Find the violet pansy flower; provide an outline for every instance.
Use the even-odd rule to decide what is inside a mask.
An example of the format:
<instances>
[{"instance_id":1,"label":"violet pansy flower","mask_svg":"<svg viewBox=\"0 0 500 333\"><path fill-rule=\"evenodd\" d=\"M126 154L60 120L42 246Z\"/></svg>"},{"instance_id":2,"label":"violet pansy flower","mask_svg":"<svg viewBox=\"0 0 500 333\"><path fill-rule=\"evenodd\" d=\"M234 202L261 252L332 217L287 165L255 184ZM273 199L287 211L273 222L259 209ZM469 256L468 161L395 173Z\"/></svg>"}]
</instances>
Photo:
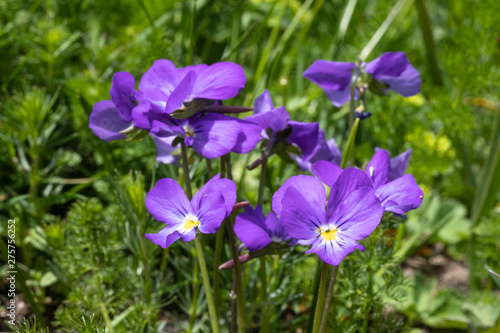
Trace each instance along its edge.
<instances>
[{"instance_id":1,"label":"violet pansy flower","mask_svg":"<svg viewBox=\"0 0 500 333\"><path fill-rule=\"evenodd\" d=\"M313 245L306 253L315 253L325 262L332 265L338 265L345 256L356 249L364 251L364 247L356 241L368 237L380 223L384 210L374 192L369 178L361 171L353 168L349 168L335 175L335 180L327 203L325 188L319 180L313 177L302 175L291 177L283 185L273 196L273 210L280 218L286 231L293 237L298 239L301 244Z\"/></svg>"},{"instance_id":2,"label":"violet pansy flower","mask_svg":"<svg viewBox=\"0 0 500 333\"><path fill-rule=\"evenodd\" d=\"M418 208L422 202L423 196L423 192L417 184L414 178L411 174L402 175L393 180L391 178L391 174L399 176L400 170L391 172L391 163L389 155L387 151L381 149L376 152L366 168L366 174L375 192L385 210L398 214L403 214L411 210ZM337 175L341 173L342 169L330 162L326 161L320 161L311 166L311 172L329 187L333 186L336 180ZM395 163L406 163L408 154L402 155L395 159Z\"/></svg>"},{"instance_id":3,"label":"violet pansy flower","mask_svg":"<svg viewBox=\"0 0 500 333\"><path fill-rule=\"evenodd\" d=\"M295 242L289 234L284 229L280 220L273 211L271 212L265 217L260 206L257 206L254 210L251 206L247 206L244 213L239 214L236 218L234 229L237 236L250 251L258 251L273 242L281 243L291 240L291 242L287 245L293 245Z\"/></svg>"},{"instance_id":4,"label":"violet pansy flower","mask_svg":"<svg viewBox=\"0 0 500 333\"><path fill-rule=\"evenodd\" d=\"M219 228L223 219L227 217L231 212L236 200L236 187L233 181L226 179L220 179L220 175L216 175L198 191L190 202L180 185L175 180L166 178L159 180L154 187L148 194L146 201L146 206L155 219L168 225L157 233L144 235L154 243L166 248L180 238L182 240L186 242L193 240L196 236L197 229L202 233L215 233Z\"/></svg>"},{"instance_id":5,"label":"violet pansy flower","mask_svg":"<svg viewBox=\"0 0 500 333\"><path fill-rule=\"evenodd\" d=\"M402 153L392 158L390 158L390 169L389 180L391 181L403 176L405 174L408 167L410 158L412 153L412 149L410 147L409 149ZM376 147L375 150L377 152L382 149Z\"/></svg>"},{"instance_id":6,"label":"violet pansy flower","mask_svg":"<svg viewBox=\"0 0 500 333\"><path fill-rule=\"evenodd\" d=\"M302 160L307 161L319 150L318 140L320 133L319 123L304 123L290 120L290 116L284 107L275 108L267 89L262 94L257 97L254 104L254 114L244 119L257 124L262 128L261 136L267 141L267 147L265 153L269 156L274 153L278 154L282 159L294 162L289 155L296 156L300 156Z\"/></svg>"},{"instance_id":7,"label":"violet pansy flower","mask_svg":"<svg viewBox=\"0 0 500 333\"><path fill-rule=\"evenodd\" d=\"M324 133L320 128L318 140L318 144L319 148L313 156L308 159L305 159L300 156L295 156L295 159L300 169L305 170L310 170L313 164L318 161L329 161L335 165L340 166L342 159L342 155L340 150L336 143L336 139L332 138L327 141L326 142Z\"/></svg>"},{"instance_id":8,"label":"violet pansy flower","mask_svg":"<svg viewBox=\"0 0 500 333\"><path fill-rule=\"evenodd\" d=\"M362 78L371 90L382 93L391 90L405 97L411 96L416 94L420 91L421 81L419 73L410 63L404 52L387 52L370 62L365 64L363 63L360 68L354 62L340 62L321 60L316 61L303 73L304 77L317 84L321 87L334 106L339 107L349 101L351 93L351 89L350 85L353 80L353 74L355 80ZM357 98L359 90L355 89L355 98ZM363 73L367 74L369 78L365 78Z\"/></svg>"},{"instance_id":9,"label":"violet pansy flower","mask_svg":"<svg viewBox=\"0 0 500 333\"><path fill-rule=\"evenodd\" d=\"M98 102L93 106L93 110L89 118L89 127L97 137L107 142L125 139L129 131L134 131L139 134L140 129L149 130L151 123L141 126L137 126L133 120L133 114L140 112L140 108L134 106L139 103L138 98L141 94L135 90L135 79L129 72L119 72L114 74L110 91L111 100L106 100ZM175 148L171 146L172 140L167 138L159 138L150 133L153 137L157 151L157 155L156 160L163 163L175 163L179 157L179 154L174 154ZM165 118L162 114L155 117L159 119ZM143 135L148 134L145 130Z\"/></svg>"}]
</instances>

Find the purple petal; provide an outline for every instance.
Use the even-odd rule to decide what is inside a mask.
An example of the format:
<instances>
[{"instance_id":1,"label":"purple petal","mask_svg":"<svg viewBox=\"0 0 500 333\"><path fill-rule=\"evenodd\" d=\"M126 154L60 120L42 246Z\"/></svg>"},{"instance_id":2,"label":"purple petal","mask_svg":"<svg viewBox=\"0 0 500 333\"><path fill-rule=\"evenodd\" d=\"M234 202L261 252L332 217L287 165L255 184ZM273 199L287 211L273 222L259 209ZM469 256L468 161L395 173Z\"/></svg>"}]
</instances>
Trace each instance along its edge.
<instances>
[{"instance_id":1,"label":"purple petal","mask_svg":"<svg viewBox=\"0 0 500 333\"><path fill-rule=\"evenodd\" d=\"M401 154L395 157L390 159L390 165L391 169L390 172L389 181L391 181L403 176L405 174L408 167L410 158L412 153L412 149L410 148Z\"/></svg>"},{"instance_id":2,"label":"purple petal","mask_svg":"<svg viewBox=\"0 0 500 333\"><path fill-rule=\"evenodd\" d=\"M393 212L397 214L403 214L420 206L423 198L423 191L418 186L414 178L411 174L407 174L378 188L375 193L382 203L385 208L385 210Z\"/></svg>"},{"instance_id":3,"label":"purple petal","mask_svg":"<svg viewBox=\"0 0 500 333\"><path fill-rule=\"evenodd\" d=\"M352 192L361 188L366 187L373 188L370 180L363 171L353 168L347 168L341 173L332 187L329 198L328 203L328 207L329 217L334 212L335 208L347 198Z\"/></svg>"},{"instance_id":4,"label":"purple petal","mask_svg":"<svg viewBox=\"0 0 500 333\"><path fill-rule=\"evenodd\" d=\"M142 77L140 81L139 88L142 98L151 102L153 110L160 113L164 112L167 99L177 86L180 81L176 66L170 61L165 59L161 59L156 61L146 72Z\"/></svg>"},{"instance_id":5,"label":"purple petal","mask_svg":"<svg viewBox=\"0 0 500 333\"><path fill-rule=\"evenodd\" d=\"M366 64L365 68L368 73L372 74L374 78L389 85L389 89L390 89L406 97L414 95L420 91L421 81L419 73L410 63L404 52L387 52L378 58Z\"/></svg>"},{"instance_id":6,"label":"purple petal","mask_svg":"<svg viewBox=\"0 0 500 333\"><path fill-rule=\"evenodd\" d=\"M223 100L231 98L237 95L241 89L245 86L246 80L243 68L239 65L229 62L220 62L207 67L197 74L197 78L190 98L203 98L217 100Z\"/></svg>"},{"instance_id":7,"label":"purple petal","mask_svg":"<svg viewBox=\"0 0 500 333\"><path fill-rule=\"evenodd\" d=\"M267 230L267 228L265 222L266 218L263 213L260 205L256 205L255 209L251 206L249 205L244 208L244 213L252 215L254 216L258 219L254 220L256 224L260 226L263 230Z\"/></svg>"},{"instance_id":8,"label":"purple petal","mask_svg":"<svg viewBox=\"0 0 500 333\"><path fill-rule=\"evenodd\" d=\"M287 112L283 106L278 108L267 112L255 114L251 116L249 116L244 120L250 121L259 125L263 129L271 128L274 133L283 130L287 127L290 116L288 112Z\"/></svg>"},{"instance_id":9,"label":"purple petal","mask_svg":"<svg viewBox=\"0 0 500 333\"><path fill-rule=\"evenodd\" d=\"M293 238L309 240L318 237L318 230L322 225L326 224L326 217L325 204L326 198L325 191L321 182L311 177L310 183L314 185L309 188L301 188L300 191L296 188L292 186L288 187L282 199L282 209L280 218L284 228ZM311 201L311 194L315 194L317 198ZM309 193L310 189L316 192ZM320 204L317 200L322 201Z\"/></svg>"},{"instance_id":10,"label":"purple petal","mask_svg":"<svg viewBox=\"0 0 500 333\"><path fill-rule=\"evenodd\" d=\"M322 237L318 237L310 250L306 251L306 253L314 253L318 255L320 259L327 263L331 265L337 266L348 254L352 252L357 248L364 252L364 248L355 241L347 237L337 234L336 240L331 241L327 241Z\"/></svg>"},{"instance_id":11,"label":"purple petal","mask_svg":"<svg viewBox=\"0 0 500 333\"><path fill-rule=\"evenodd\" d=\"M385 150L381 149L376 152L369 163L366 169L366 173L371 180L373 184L373 188L377 188L388 182L389 178L390 170L390 157L389 153Z\"/></svg>"},{"instance_id":12,"label":"purple petal","mask_svg":"<svg viewBox=\"0 0 500 333\"><path fill-rule=\"evenodd\" d=\"M111 99L113 102L119 115L126 121L132 121L131 110L135 107L133 102L134 98L135 84L135 80L131 73L125 72L118 72L114 74L112 81L112 86L110 92Z\"/></svg>"},{"instance_id":13,"label":"purple petal","mask_svg":"<svg viewBox=\"0 0 500 333\"><path fill-rule=\"evenodd\" d=\"M192 200L192 205L195 210L200 223L198 229L203 233L214 233L218 231L221 224L227 213L223 195L218 189L217 186L213 186L215 191L212 192L204 191L203 194Z\"/></svg>"},{"instance_id":14,"label":"purple petal","mask_svg":"<svg viewBox=\"0 0 500 333\"><path fill-rule=\"evenodd\" d=\"M340 150L336 144L334 137L326 142L324 133L320 128L319 132L318 143L318 148L316 152L312 157L307 160L299 159L298 160L299 167L303 170L310 170L312 164L318 161L328 161L338 166L341 164L342 156Z\"/></svg>"},{"instance_id":15,"label":"purple petal","mask_svg":"<svg viewBox=\"0 0 500 333\"><path fill-rule=\"evenodd\" d=\"M261 127L258 125L246 120L242 120L237 118L233 118L240 126L240 131L236 140L236 144L231 151L237 153L241 154L245 154L255 149L257 145L261 139Z\"/></svg>"},{"instance_id":16,"label":"purple petal","mask_svg":"<svg viewBox=\"0 0 500 333\"><path fill-rule=\"evenodd\" d=\"M202 200L207 194L211 194L220 193L223 197L224 204L226 212L226 217L230 214L236 201L237 196L235 183L231 180L224 178L220 180L220 174L217 174L204 185L194 196L192 200L192 205L195 210L200 209Z\"/></svg>"},{"instance_id":17,"label":"purple petal","mask_svg":"<svg viewBox=\"0 0 500 333\"><path fill-rule=\"evenodd\" d=\"M280 219L278 217L274 212L269 212L265 220L265 224L269 232L269 234L273 239L276 238L282 241L289 240L287 239L291 238L285 230Z\"/></svg>"},{"instance_id":18,"label":"purple petal","mask_svg":"<svg viewBox=\"0 0 500 333\"><path fill-rule=\"evenodd\" d=\"M349 194L334 210L330 219L330 223L333 223L338 229L337 234L345 235L355 240L363 239L370 235L380 223L384 210L379 200L376 196L372 188L362 188Z\"/></svg>"},{"instance_id":19,"label":"purple petal","mask_svg":"<svg viewBox=\"0 0 500 333\"><path fill-rule=\"evenodd\" d=\"M180 156L179 154L173 154L178 148L172 146L172 143L175 138L174 136L163 138L158 137L152 133L149 134L153 137L157 152L156 161L167 164L178 164L177 162Z\"/></svg>"},{"instance_id":20,"label":"purple petal","mask_svg":"<svg viewBox=\"0 0 500 333\"><path fill-rule=\"evenodd\" d=\"M236 221L234 226L234 230L239 239L241 240L250 251L258 251L266 246L271 243L271 239L266 230L262 229L259 223L259 220L257 216L245 213L241 213L236 217Z\"/></svg>"},{"instance_id":21,"label":"purple petal","mask_svg":"<svg viewBox=\"0 0 500 333\"><path fill-rule=\"evenodd\" d=\"M340 107L346 103L350 100L350 86L348 86L342 90L333 90L324 88L323 90L328 98L335 107ZM357 91L356 90L355 99L356 101L358 97Z\"/></svg>"},{"instance_id":22,"label":"purple petal","mask_svg":"<svg viewBox=\"0 0 500 333\"><path fill-rule=\"evenodd\" d=\"M115 140L125 139L126 135L118 133L124 130L131 126L131 122L125 121L118 113L112 101L100 101L95 104L89 118L89 127L94 133L98 137L108 142Z\"/></svg>"},{"instance_id":23,"label":"purple petal","mask_svg":"<svg viewBox=\"0 0 500 333\"><path fill-rule=\"evenodd\" d=\"M147 130L151 130L153 121L156 120L166 124L171 125L175 122L173 118L168 115L164 113L159 113L152 110L152 106L150 102L146 101L141 101L132 111L132 116L133 122L135 127Z\"/></svg>"},{"instance_id":24,"label":"purple petal","mask_svg":"<svg viewBox=\"0 0 500 333\"><path fill-rule=\"evenodd\" d=\"M151 133L160 138L178 137L185 137L186 133L183 127L181 126L170 126L162 122L155 120L153 120L152 128L151 129Z\"/></svg>"},{"instance_id":25,"label":"purple petal","mask_svg":"<svg viewBox=\"0 0 500 333\"><path fill-rule=\"evenodd\" d=\"M177 72L179 76L179 79L182 80L189 72L194 71L197 77L202 71L208 67L208 65L204 64L198 64L200 65L185 66L187 67L177 69Z\"/></svg>"},{"instance_id":26,"label":"purple petal","mask_svg":"<svg viewBox=\"0 0 500 333\"><path fill-rule=\"evenodd\" d=\"M305 160L309 158L314 155L319 148L318 142L319 132L319 123L305 123L294 121L289 121L288 123L292 128L292 132L289 138L289 141L296 144L302 151L302 155Z\"/></svg>"},{"instance_id":27,"label":"purple petal","mask_svg":"<svg viewBox=\"0 0 500 333\"><path fill-rule=\"evenodd\" d=\"M150 234L146 234L145 237L150 240L154 243L161 246L164 249L168 247L174 242L180 238L180 234L176 229L171 227L172 226L167 226L161 230L157 233Z\"/></svg>"},{"instance_id":28,"label":"purple petal","mask_svg":"<svg viewBox=\"0 0 500 333\"><path fill-rule=\"evenodd\" d=\"M282 201L287 189L291 187L295 188L303 194L308 202L312 203L313 206L320 207L324 207L326 203L326 195L324 187L321 182L313 177L304 175L298 175L290 178L283 184L273 196L272 207L273 211L279 216L281 215L282 211Z\"/></svg>"},{"instance_id":29,"label":"purple petal","mask_svg":"<svg viewBox=\"0 0 500 333\"><path fill-rule=\"evenodd\" d=\"M335 183L340 175L344 171L340 167L328 161L319 161L312 165L311 169L311 173L323 182L326 186L332 187Z\"/></svg>"},{"instance_id":30,"label":"purple petal","mask_svg":"<svg viewBox=\"0 0 500 333\"><path fill-rule=\"evenodd\" d=\"M193 210L184 191L181 187L174 179L164 178L157 181L153 189L148 194L146 200L146 206L153 217L159 221L171 225L182 224L186 222L184 220L187 214L193 214Z\"/></svg>"},{"instance_id":31,"label":"purple petal","mask_svg":"<svg viewBox=\"0 0 500 333\"><path fill-rule=\"evenodd\" d=\"M168 98L165 108L165 113L170 114L183 106L184 101L188 99L191 94L194 85L196 80L196 75L194 71L189 71L186 75L180 82Z\"/></svg>"},{"instance_id":32,"label":"purple petal","mask_svg":"<svg viewBox=\"0 0 500 333\"><path fill-rule=\"evenodd\" d=\"M193 148L201 155L208 158L217 158L230 152L236 144L240 130L240 124L231 117L225 115L213 114L207 114L197 118L190 120L194 131L193 138Z\"/></svg>"},{"instance_id":33,"label":"purple petal","mask_svg":"<svg viewBox=\"0 0 500 333\"><path fill-rule=\"evenodd\" d=\"M354 63L346 62L335 62L323 60L316 60L303 74L306 78L322 87L320 88L337 91L342 91L350 85L353 70L358 67Z\"/></svg>"},{"instance_id":34,"label":"purple petal","mask_svg":"<svg viewBox=\"0 0 500 333\"><path fill-rule=\"evenodd\" d=\"M256 99L254 103L254 114L266 113L274 109L274 106L270 95L267 89L265 89L262 94L259 95Z\"/></svg>"}]
</instances>

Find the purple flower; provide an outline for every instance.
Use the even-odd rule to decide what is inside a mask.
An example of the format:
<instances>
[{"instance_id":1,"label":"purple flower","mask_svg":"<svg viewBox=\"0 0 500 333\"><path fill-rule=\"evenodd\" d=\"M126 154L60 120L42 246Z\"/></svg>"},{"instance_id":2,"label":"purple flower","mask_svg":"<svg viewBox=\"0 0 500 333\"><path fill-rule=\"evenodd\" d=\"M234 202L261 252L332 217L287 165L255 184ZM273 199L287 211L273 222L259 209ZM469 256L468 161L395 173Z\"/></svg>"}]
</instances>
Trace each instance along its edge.
<instances>
[{"instance_id":1,"label":"purple flower","mask_svg":"<svg viewBox=\"0 0 500 333\"><path fill-rule=\"evenodd\" d=\"M255 147L260 139L260 128L255 124L225 115L208 113L208 114L197 115L184 119L176 119L169 117L169 119L163 122L154 120L151 132L160 138L175 137L179 137L184 138L184 143L188 146L192 146L196 152L205 157L210 158L216 158L233 151L241 153L246 153Z\"/></svg>"},{"instance_id":2,"label":"purple flower","mask_svg":"<svg viewBox=\"0 0 500 333\"><path fill-rule=\"evenodd\" d=\"M390 159L390 169L389 180L391 181L403 176L405 174L408 167L410 158L412 153L412 149L410 147L409 149L393 158ZM375 150L377 152L382 149L376 147Z\"/></svg>"},{"instance_id":3,"label":"purple flower","mask_svg":"<svg viewBox=\"0 0 500 333\"><path fill-rule=\"evenodd\" d=\"M282 158L286 160L290 160L289 154L300 156L302 161L308 161L320 148L318 142L320 135L319 123L304 123L290 120L290 116L284 107L275 108L267 89L262 94L258 96L254 104L254 114L244 119L257 124L262 128L261 135L267 142L267 146L265 154L269 155L276 153Z\"/></svg>"},{"instance_id":4,"label":"purple flower","mask_svg":"<svg viewBox=\"0 0 500 333\"><path fill-rule=\"evenodd\" d=\"M186 242L193 240L196 236L196 229L203 233L215 233L219 228L221 223L231 212L236 200L236 186L231 180L225 179L221 179L217 174L198 191L190 202L180 185L172 179L165 178L158 181L155 186L148 194L146 201L146 205L149 211L155 219L168 225L156 234L146 234L145 236L154 243L166 248L180 238L182 240Z\"/></svg>"},{"instance_id":5,"label":"purple flower","mask_svg":"<svg viewBox=\"0 0 500 333\"><path fill-rule=\"evenodd\" d=\"M364 247L356 241L368 237L378 225L384 212L379 200L375 195L369 178L361 171L353 168L348 168L338 175L332 187L327 204L325 188L321 182L313 177L303 175L295 176L287 180L279 190L273 196L273 211L280 216L284 229L293 237L298 239L301 244L308 244L313 246L305 253L315 253L325 262L332 265L338 265L345 256L356 249L364 251Z\"/></svg>"},{"instance_id":6,"label":"purple flower","mask_svg":"<svg viewBox=\"0 0 500 333\"><path fill-rule=\"evenodd\" d=\"M177 147L173 147L172 144L175 138L176 137L171 137L161 138L151 133L149 134L153 137L157 152L156 161L166 164L172 164L179 165L178 161L180 158L180 149Z\"/></svg>"},{"instance_id":7,"label":"purple flower","mask_svg":"<svg viewBox=\"0 0 500 333\"><path fill-rule=\"evenodd\" d=\"M292 239L292 238L284 229L280 220L274 212L271 212L265 217L260 206L257 206L254 210L251 206L247 206L244 213L239 214L236 218L234 229L238 237L250 251L257 251L267 246L272 242L284 242ZM287 245L292 245L296 242L293 240Z\"/></svg>"},{"instance_id":8,"label":"purple flower","mask_svg":"<svg viewBox=\"0 0 500 333\"><path fill-rule=\"evenodd\" d=\"M419 187L411 174L402 175L391 181L391 163L389 153L385 150L381 149L376 152L367 166L366 173L372 182L376 194L382 203L386 210L399 214L403 214L409 211L417 208L421 205L423 197L423 192ZM405 160L404 156L397 160ZM400 175L393 172L393 175Z\"/></svg>"},{"instance_id":9,"label":"purple flower","mask_svg":"<svg viewBox=\"0 0 500 333\"><path fill-rule=\"evenodd\" d=\"M192 66L188 66L184 68L177 68L171 61L164 59L156 60L152 66L142 77L139 86L139 90L141 94L141 99L149 102L153 112L170 114L175 111L180 109L187 104L197 99L211 100L211 104L216 100L225 100L236 96L246 83L246 79L242 67L234 63L228 62L220 62L209 66L204 64Z\"/></svg>"},{"instance_id":10,"label":"purple flower","mask_svg":"<svg viewBox=\"0 0 500 333\"><path fill-rule=\"evenodd\" d=\"M391 163L388 151L380 149L374 155L367 167L366 172L371 185L385 210L398 214L403 214L420 206L423 198L423 193L417 184L413 176L410 174L400 176L395 179L391 179ZM324 161L320 161L311 166L311 172L329 187L333 187L336 181L338 176L342 171L339 167L330 162ZM395 158L395 165L407 164L408 151L403 154ZM397 173L392 171L393 177Z\"/></svg>"},{"instance_id":11,"label":"purple flower","mask_svg":"<svg viewBox=\"0 0 500 333\"><path fill-rule=\"evenodd\" d=\"M306 160L301 156L295 156L295 159L300 169L305 170L310 170L313 164L318 161L328 161L338 166L341 164L342 156L340 149L338 147L334 138L332 138L327 141L326 142L324 132L320 129L319 133L318 142L319 147L316 152L313 156Z\"/></svg>"},{"instance_id":12,"label":"purple flower","mask_svg":"<svg viewBox=\"0 0 500 333\"><path fill-rule=\"evenodd\" d=\"M321 87L334 106L339 107L349 101L351 92L350 83L364 77L362 74L363 71L369 74L370 78L363 83L368 85L371 90L382 93L391 90L405 97L411 96L416 94L420 91L421 81L418 71L411 65L404 52L388 52L366 64L362 64L361 68L354 63L350 62L337 62L322 60L315 61L304 73L304 77L317 84ZM357 99L359 92L357 88L355 92ZM353 73L355 76L353 80Z\"/></svg>"}]
</instances>

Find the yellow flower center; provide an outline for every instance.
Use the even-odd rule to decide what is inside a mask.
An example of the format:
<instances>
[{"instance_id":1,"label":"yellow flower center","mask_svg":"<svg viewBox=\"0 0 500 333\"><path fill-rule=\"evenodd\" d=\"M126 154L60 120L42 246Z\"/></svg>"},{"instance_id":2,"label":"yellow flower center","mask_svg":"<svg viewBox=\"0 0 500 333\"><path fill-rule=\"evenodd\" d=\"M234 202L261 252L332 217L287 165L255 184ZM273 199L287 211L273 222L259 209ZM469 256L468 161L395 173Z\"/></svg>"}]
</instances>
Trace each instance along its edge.
<instances>
[{"instance_id":1,"label":"yellow flower center","mask_svg":"<svg viewBox=\"0 0 500 333\"><path fill-rule=\"evenodd\" d=\"M322 234L320 234L324 239L326 241L332 241L336 240L337 230L338 229L334 229L332 230L327 230L320 233Z\"/></svg>"},{"instance_id":2,"label":"yellow flower center","mask_svg":"<svg viewBox=\"0 0 500 333\"><path fill-rule=\"evenodd\" d=\"M188 219L185 223L183 227L185 229L191 230L193 228L199 225L200 224L198 220L194 221L190 219Z\"/></svg>"}]
</instances>

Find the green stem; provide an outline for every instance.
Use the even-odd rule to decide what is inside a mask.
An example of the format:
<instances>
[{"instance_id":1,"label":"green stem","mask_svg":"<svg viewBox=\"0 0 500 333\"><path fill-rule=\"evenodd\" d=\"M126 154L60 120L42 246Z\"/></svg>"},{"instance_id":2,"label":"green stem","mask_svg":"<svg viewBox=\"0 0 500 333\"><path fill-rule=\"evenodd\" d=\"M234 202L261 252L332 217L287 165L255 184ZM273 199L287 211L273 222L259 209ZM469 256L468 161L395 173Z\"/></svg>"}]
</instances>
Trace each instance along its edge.
<instances>
[{"instance_id":1,"label":"green stem","mask_svg":"<svg viewBox=\"0 0 500 333\"><path fill-rule=\"evenodd\" d=\"M316 271L315 271L313 299L311 305L310 313L315 313L317 300L318 298L318 293L321 275L322 267L322 262L320 259L317 263ZM310 333L312 332L313 322L314 317L311 315L309 318L308 323L308 327L307 332Z\"/></svg>"},{"instance_id":2,"label":"green stem","mask_svg":"<svg viewBox=\"0 0 500 333\"><path fill-rule=\"evenodd\" d=\"M209 278L205 260L201 243L197 236L194 241L195 241L195 247L199 265L202 274L202 278L208 305L209 311L209 315L211 320L212 332L219 333L218 323L218 319L214 302ZM185 145L183 141L181 141L181 151L183 168L185 177L185 181L187 193L189 200L191 200L193 195L192 196L191 180L190 182L187 154L187 150Z\"/></svg>"},{"instance_id":3,"label":"green stem","mask_svg":"<svg viewBox=\"0 0 500 333\"><path fill-rule=\"evenodd\" d=\"M373 274L370 263L368 266L368 283L367 294L367 298L366 302L367 302L364 313L363 326L362 332L366 333L368 330L369 319L372 306L371 305L372 301L373 287Z\"/></svg>"},{"instance_id":4,"label":"green stem","mask_svg":"<svg viewBox=\"0 0 500 333\"><path fill-rule=\"evenodd\" d=\"M211 319L212 332L217 333L219 332L217 315L212 293L211 291L211 287L208 273L201 243L198 237L194 239L195 243L195 246L199 264L202 275L202 278L208 305L209 311L209 315Z\"/></svg>"},{"instance_id":5,"label":"green stem","mask_svg":"<svg viewBox=\"0 0 500 333\"><path fill-rule=\"evenodd\" d=\"M262 313L261 332L265 333L269 331L269 319L267 305L267 281L266 264L266 260L265 256L259 257L260 263L260 277L261 281L260 292L260 296L262 304L261 315ZM262 206L264 188L265 184L268 157L264 153L263 160L261 166L261 171L258 192L258 205Z\"/></svg>"},{"instance_id":6,"label":"green stem","mask_svg":"<svg viewBox=\"0 0 500 333\"><path fill-rule=\"evenodd\" d=\"M312 333L320 333L320 328L322 312L324 304L325 296L325 292L329 265L327 263L323 263L322 266L320 282L318 290L318 296L317 300L316 307L314 314L313 328Z\"/></svg>"},{"instance_id":7,"label":"green stem","mask_svg":"<svg viewBox=\"0 0 500 333\"><path fill-rule=\"evenodd\" d=\"M244 325L245 303L244 305L244 293L242 281L241 269L238 257L237 247L233 225L235 217L234 214L231 214L230 219L225 219L226 227L229 236L231 252L234 263L234 269L233 274L236 284L236 289L235 291L237 304L238 328L238 332L243 333L245 332Z\"/></svg>"},{"instance_id":8,"label":"green stem","mask_svg":"<svg viewBox=\"0 0 500 333\"><path fill-rule=\"evenodd\" d=\"M191 200L193 195L192 192L191 182L190 179L188 162L187 153L187 149L185 143L181 139L181 147L182 163L183 169L186 188L187 193L189 200Z\"/></svg>"},{"instance_id":9,"label":"green stem","mask_svg":"<svg viewBox=\"0 0 500 333\"><path fill-rule=\"evenodd\" d=\"M194 325L197 313L197 308L200 290L199 271L198 265L195 264L193 268L193 292L192 303L190 311L189 329L188 332L192 332L193 330Z\"/></svg>"},{"instance_id":10,"label":"green stem","mask_svg":"<svg viewBox=\"0 0 500 333\"><path fill-rule=\"evenodd\" d=\"M338 266L333 266L332 273L331 275L327 293L326 295L325 308L324 306L321 322L320 331L321 333L325 332L326 328L329 309L337 276L338 270Z\"/></svg>"},{"instance_id":11,"label":"green stem","mask_svg":"<svg viewBox=\"0 0 500 333\"><path fill-rule=\"evenodd\" d=\"M219 314L220 295L219 288L220 273L219 268L221 260L222 249L223 245L223 240L224 232L222 224L216 234L216 241L214 253L213 279L214 300L216 308L217 314Z\"/></svg>"}]
</instances>

